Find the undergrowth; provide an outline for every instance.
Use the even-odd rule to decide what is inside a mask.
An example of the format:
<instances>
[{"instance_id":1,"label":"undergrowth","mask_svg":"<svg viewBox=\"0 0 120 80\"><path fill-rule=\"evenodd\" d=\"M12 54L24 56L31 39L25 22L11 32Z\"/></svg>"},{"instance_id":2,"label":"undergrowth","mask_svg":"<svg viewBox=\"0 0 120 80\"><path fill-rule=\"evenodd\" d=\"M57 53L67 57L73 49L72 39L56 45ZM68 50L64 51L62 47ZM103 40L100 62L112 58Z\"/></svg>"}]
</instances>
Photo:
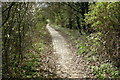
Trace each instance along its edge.
<instances>
[{"instance_id":1,"label":"undergrowth","mask_svg":"<svg viewBox=\"0 0 120 80\"><path fill-rule=\"evenodd\" d=\"M41 78L50 77L53 75L49 74L49 69L48 72L46 67L47 63L46 65L46 59L48 55L47 55L46 51L49 50L50 46L47 45L50 44L50 40L49 41L48 38L50 39L50 36L49 33L46 28L44 24L44 26L42 25L43 27L40 27L41 25L39 22L36 26L36 29L32 32L28 34L32 36L30 36L31 43L27 48L26 52L25 50L24 62L23 60L22 70L21 77L24 78L34 78L38 77Z\"/></svg>"},{"instance_id":2,"label":"undergrowth","mask_svg":"<svg viewBox=\"0 0 120 80\"><path fill-rule=\"evenodd\" d=\"M101 52L106 52L102 49L100 49L105 47L104 44L105 42L101 40L102 33L100 32L92 33L88 35L88 34L83 33L83 35L80 35L78 31L73 29L71 29L60 27L53 25L55 29L61 32L62 33L67 35L73 44L73 45L76 49L77 50L76 55L82 56L83 59L87 61L85 62L89 62L89 63L88 67L90 68L93 75L97 78L103 79L104 78L120 78L119 76L120 72L118 69L119 68L113 65L114 61L113 63L108 56L110 55L105 56L107 55L105 54L101 54Z\"/></svg>"}]
</instances>

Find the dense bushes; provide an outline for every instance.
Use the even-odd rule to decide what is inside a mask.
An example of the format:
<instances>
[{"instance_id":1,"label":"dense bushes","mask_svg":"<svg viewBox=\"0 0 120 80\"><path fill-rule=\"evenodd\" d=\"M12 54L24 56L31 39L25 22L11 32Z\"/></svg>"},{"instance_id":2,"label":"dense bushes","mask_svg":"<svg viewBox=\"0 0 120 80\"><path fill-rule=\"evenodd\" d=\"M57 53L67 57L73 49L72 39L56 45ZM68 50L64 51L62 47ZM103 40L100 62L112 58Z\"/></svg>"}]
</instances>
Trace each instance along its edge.
<instances>
[{"instance_id":1,"label":"dense bushes","mask_svg":"<svg viewBox=\"0 0 120 80\"><path fill-rule=\"evenodd\" d=\"M119 2L114 2L110 3L106 2L107 3L103 2L99 3L101 2L93 4L92 3L89 7L89 11L90 10L86 16L85 20L87 24L90 24L93 29L100 33L101 34L96 36L99 36L99 41L96 41L100 43L97 49L99 50L96 50L98 54L108 55L106 56L110 57L108 58L114 60L116 63L117 61L116 66L120 66L120 64L118 62L120 59L119 55L120 49L119 50L120 40L119 42L120 38L119 39L120 31L120 26L119 28L120 22L120 18L119 20L120 14L119 16L120 12L120 8L119 10L120 4Z\"/></svg>"},{"instance_id":2,"label":"dense bushes","mask_svg":"<svg viewBox=\"0 0 120 80\"><path fill-rule=\"evenodd\" d=\"M120 42L120 37L119 39L120 31L120 26L119 28L120 22L120 17L119 19L120 15L119 16L120 12L119 6L120 8L120 2L110 2L112 3L104 2L98 2L100 3L90 4L89 9L89 10L88 14L85 14L86 16L85 20L87 24L90 24L92 29L96 30L99 35L96 34L96 33L90 37L90 36L87 38L89 42L88 43L92 40L92 42L94 42L92 46L90 46L96 48L94 51L95 53L101 57L100 59L106 62L112 63L112 65L116 66L118 69L120 65L119 63L120 57L119 53L120 51L120 46L119 48ZM101 67L100 65L99 68L96 70L98 71L99 74L96 74L97 77L103 77L104 72L103 70L101 74L100 72L99 71L99 70ZM111 72L112 76L113 77L117 77L119 76L115 76L120 74L119 73L118 71L116 74L115 70L111 70L113 71L108 73L110 74ZM96 47L94 47L95 42L96 43L98 43ZM95 35L98 37L94 38ZM116 75L113 74L114 73L114 71ZM92 49L94 48L90 48ZM108 70L107 68L106 70ZM96 72L95 70L94 72ZM110 75L109 76L110 78Z\"/></svg>"}]
</instances>

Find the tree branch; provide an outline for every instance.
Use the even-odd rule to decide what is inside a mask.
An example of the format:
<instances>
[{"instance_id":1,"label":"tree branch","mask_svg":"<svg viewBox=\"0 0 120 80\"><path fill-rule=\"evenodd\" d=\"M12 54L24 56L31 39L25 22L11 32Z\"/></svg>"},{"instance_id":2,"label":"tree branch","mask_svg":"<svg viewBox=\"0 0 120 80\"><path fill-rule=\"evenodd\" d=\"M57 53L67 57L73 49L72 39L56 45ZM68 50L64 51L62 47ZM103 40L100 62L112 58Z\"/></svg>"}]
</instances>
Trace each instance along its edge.
<instances>
[{"instance_id":1,"label":"tree branch","mask_svg":"<svg viewBox=\"0 0 120 80\"><path fill-rule=\"evenodd\" d=\"M15 3L12 4L11 2L11 6L8 8L8 12L7 17L3 23L2 22L2 26L6 23L9 18L10 14L10 11L12 7ZM7 9L3 11L4 13Z\"/></svg>"}]
</instances>

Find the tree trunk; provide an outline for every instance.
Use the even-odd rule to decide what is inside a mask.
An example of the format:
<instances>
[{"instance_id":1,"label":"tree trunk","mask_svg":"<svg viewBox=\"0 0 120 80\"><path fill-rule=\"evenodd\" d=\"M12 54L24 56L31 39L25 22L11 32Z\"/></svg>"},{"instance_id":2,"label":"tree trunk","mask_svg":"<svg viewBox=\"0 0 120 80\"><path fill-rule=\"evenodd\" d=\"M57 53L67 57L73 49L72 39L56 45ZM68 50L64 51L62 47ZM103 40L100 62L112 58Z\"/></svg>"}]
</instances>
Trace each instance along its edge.
<instances>
[{"instance_id":1,"label":"tree trunk","mask_svg":"<svg viewBox=\"0 0 120 80\"><path fill-rule=\"evenodd\" d=\"M78 28L80 35L81 33L81 27L79 21L80 18L77 16L76 17L77 25L77 30Z\"/></svg>"},{"instance_id":2,"label":"tree trunk","mask_svg":"<svg viewBox=\"0 0 120 80\"><path fill-rule=\"evenodd\" d=\"M72 20L70 16L69 19L69 28L72 29Z\"/></svg>"}]
</instances>

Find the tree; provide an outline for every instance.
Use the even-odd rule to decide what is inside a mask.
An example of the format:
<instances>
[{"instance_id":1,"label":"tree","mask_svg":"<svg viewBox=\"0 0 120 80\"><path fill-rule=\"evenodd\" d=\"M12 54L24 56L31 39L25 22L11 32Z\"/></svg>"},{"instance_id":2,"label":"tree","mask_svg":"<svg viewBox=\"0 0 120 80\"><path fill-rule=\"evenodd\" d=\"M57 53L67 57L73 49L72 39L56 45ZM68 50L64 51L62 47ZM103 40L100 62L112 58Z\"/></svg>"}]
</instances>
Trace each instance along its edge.
<instances>
[{"instance_id":1,"label":"tree","mask_svg":"<svg viewBox=\"0 0 120 80\"><path fill-rule=\"evenodd\" d=\"M118 46L120 43L119 39L120 31L120 26L119 28L120 22L120 17L119 19L120 15L119 16L120 12L120 8L119 10L120 4L120 2L111 2L113 3L107 2L98 2L96 3L90 3L89 10L90 10L86 16L85 21L86 23L91 25L90 27L98 32L100 32L101 33L100 38L101 36L101 41L100 39L101 44L102 44L98 50L98 53L109 55L108 57L114 61L115 64L116 62L116 66L120 66L119 62L118 62L120 58L119 55L120 57L119 53L120 51Z\"/></svg>"},{"instance_id":2,"label":"tree","mask_svg":"<svg viewBox=\"0 0 120 80\"><path fill-rule=\"evenodd\" d=\"M13 3L3 3L3 7L2 11L3 17L3 24L2 22L3 30L3 55L2 53L3 57L3 75L4 73L3 77L10 76L8 77L12 77L16 76L16 77L20 76L21 70L22 61L24 56L24 54L23 54L28 44L30 44L29 41L31 40L27 41L27 35L29 30L33 28L35 24L33 11L34 7L33 8L34 4L35 3L17 3L11 2ZM15 72L15 69L18 68L19 68L18 73ZM17 74L15 76L14 72L15 73Z\"/></svg>"}]
</instances>

